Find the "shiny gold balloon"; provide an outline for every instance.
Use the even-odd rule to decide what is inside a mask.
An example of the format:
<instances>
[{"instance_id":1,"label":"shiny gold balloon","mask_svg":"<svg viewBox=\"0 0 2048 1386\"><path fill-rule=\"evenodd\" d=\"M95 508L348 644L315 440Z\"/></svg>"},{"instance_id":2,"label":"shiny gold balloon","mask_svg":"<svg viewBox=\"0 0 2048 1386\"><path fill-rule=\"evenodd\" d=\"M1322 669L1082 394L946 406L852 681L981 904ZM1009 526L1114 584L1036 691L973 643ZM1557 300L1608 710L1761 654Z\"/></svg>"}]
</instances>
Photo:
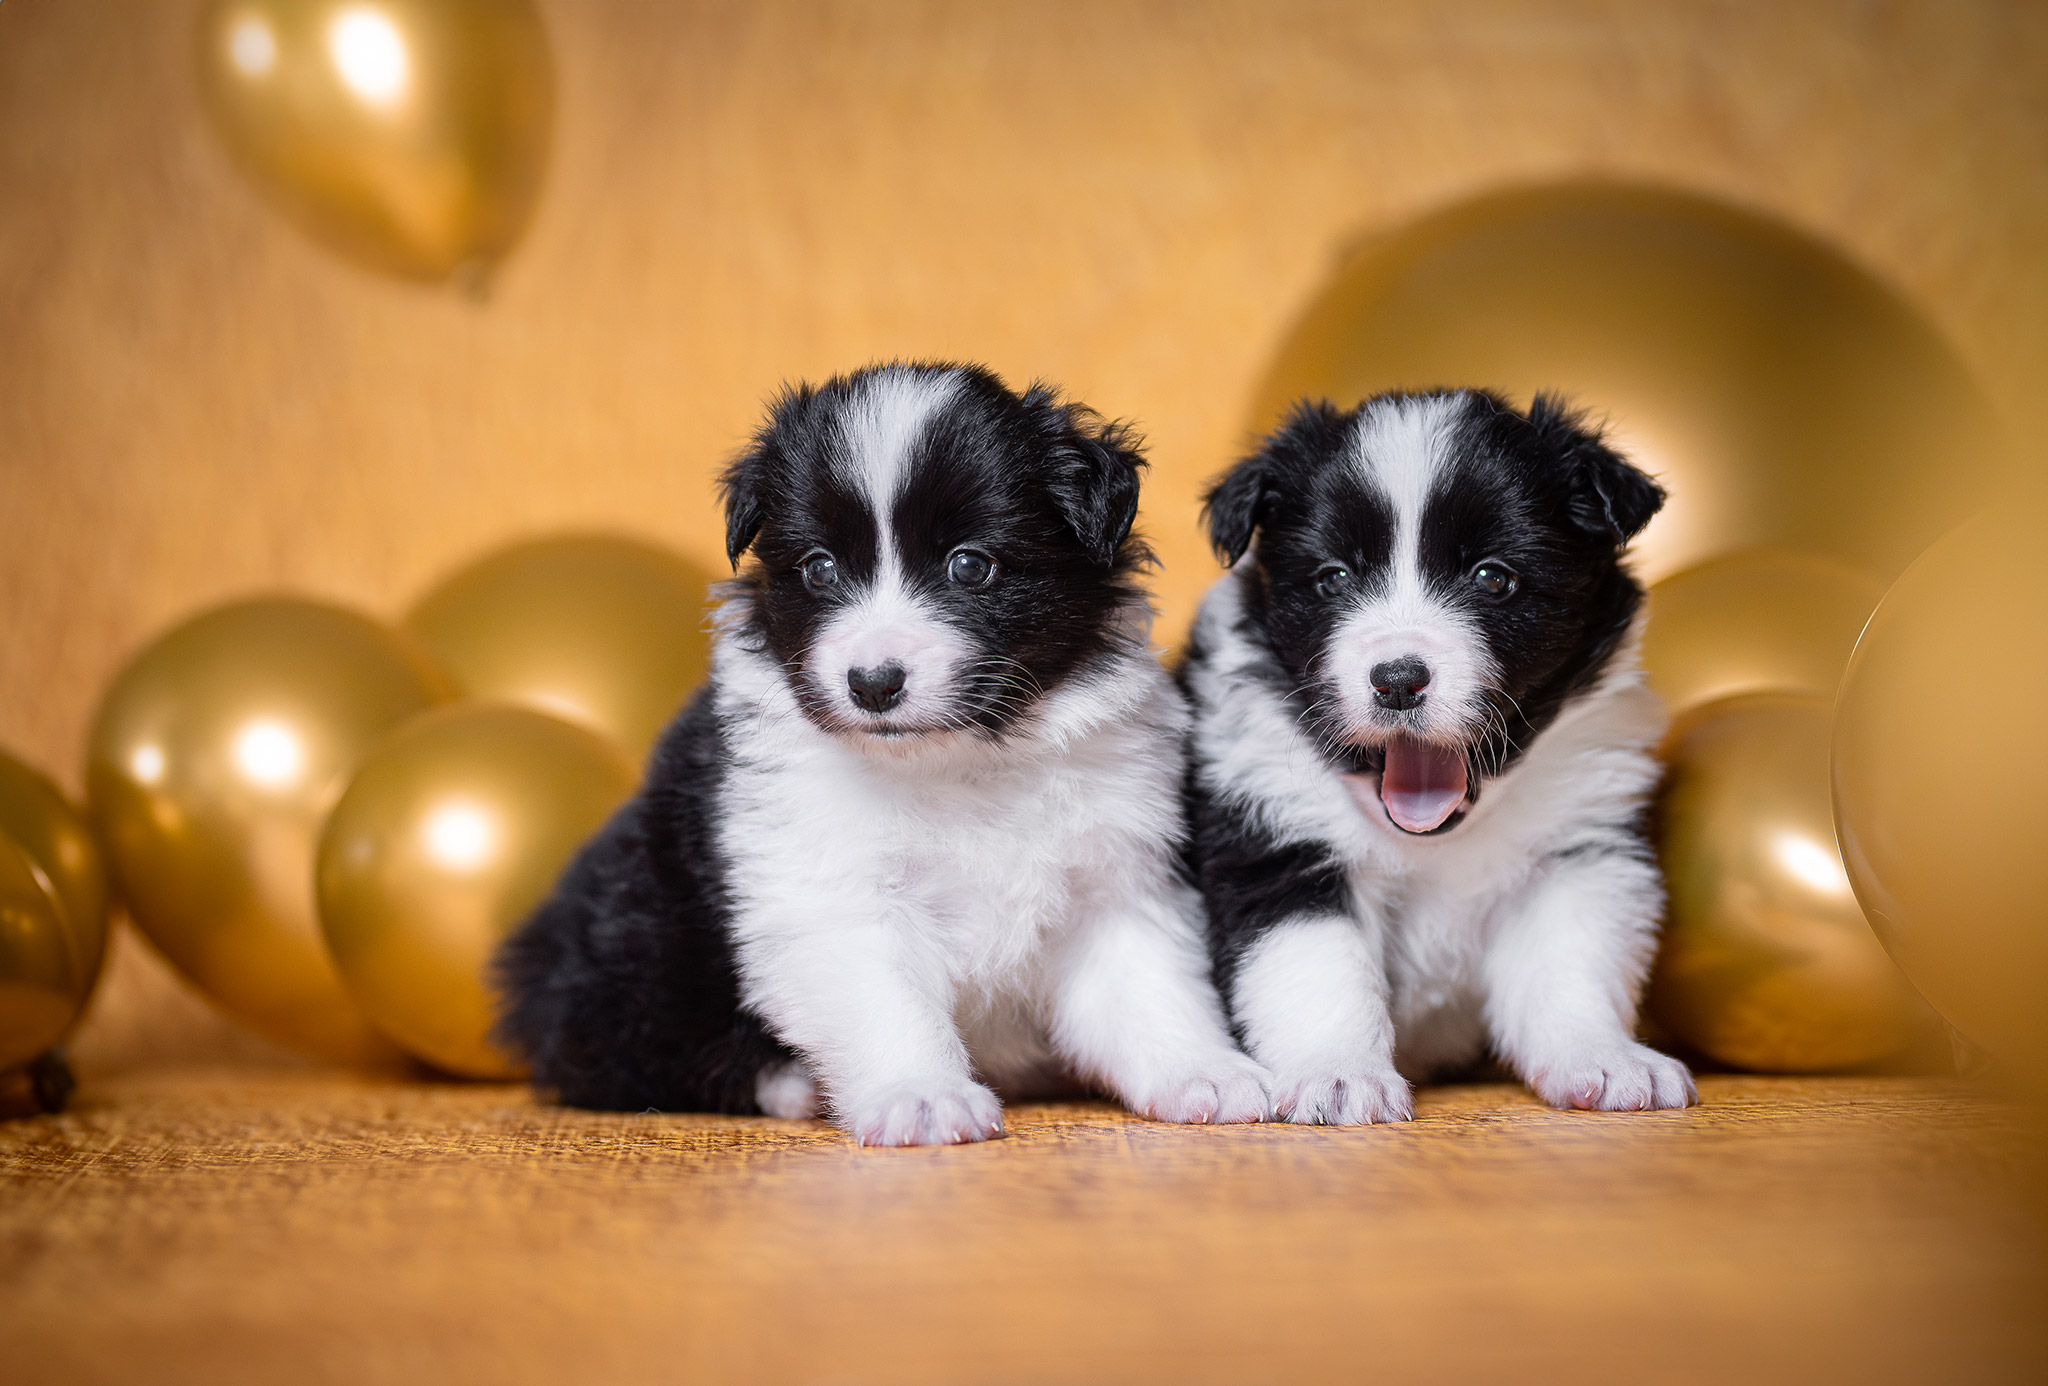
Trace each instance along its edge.
<instances>
[{"instance_id":1,"label":"shiny gold balloon","mask_svg":"<svg viewBox=\"0 0 2048 1386\"><path fill-rule=\"evenodd\" d=\"M2048 624L2038 602L2042 534L2048 530L2048 503L2001 506L1935 544L1887 593L1857 647L1837 705L1833 767L1835 819L1855 889L1880 939L1927 999L1957 1028L2048 1094Z\"/></svg>"},{"instance_id":2,"label":"shiny gold balloon","mask_svg":"<svg viewBox=\"0 0 2048 1386\"><path fill-rule=\"evenodd\" d=\"M1828 794L1829 708L1817 699L1761 693L1707 705L1682 724L1667 748L1669 776L1661 808L1659 851L1670 894L1665 934L1648 997L1649 1010L1666 1029L1703 1053L1737 1067L1774 1072L1815 1072L1857 1067L1893 1056L1923 1040L1936 1022L1879 946L1856 903L1834 841Z\"/></svg>"},{"instance_id":3,"label":"shiny gold balloon","mask_svg":"<svg viewBox=\"0 0 2048 1386\"><path fill-rule=\"evenodd\" d=\"M557 536L521 543L487 556L442 581L414 607L405 620L468 697L519 702L584 723L610 736L637 758L645 755L660 731L703 677L708 664L707 607L710 576L663 549L629 538L596 534Z\"/></svg>"},{"instance_id":4,"label":"shiny gold balloon","mask_svg":"<svg viewBox=\"0 0 2048 1386\"><path fill-rule=\"evenodd\" d=\"M1762 691L1792 692L1832 702L1860 630L1884 592L1880 581L1835 560L1770 550L1751 550L1710 561L1666 578L1651 589L1642 656L1651 683L1675 715L1723 697Z\"/></svg>"},{"instance_id":5,"label":"shiny gold balloon","mask_svg":"<svg viewBox=\"0 0 2048 1386\"><path fill-rule=\"evenodd\" d=\"M89 993L99 975L105 951L108 924L109 888L103 856L84 816L50 780L22 762L0 752L0 833L22 848L50 882L62 906L78 958L85 992Z\"/></svg>"},{"instance_id":6,"label":"shiny gold balloon","mask_svg":"<svg viewBox=\"0 0 2048 1386\"><path fill-rule=\"evenodd\" d=\"M529 219L545 166L554 91L545 34L526 0L214 0L200 25L200 77L207 108L230 151L258 188L291 219L327 246L368 267L426 281L486 267L510 249Z\"/></svg>"},{"instance_id":7,"label":"shiny gold balloon","mask_svg":"<svg viewBox=\"0 0 2048 1386\"><path fill-rule=\"evenodd\" d=\"M398 731L368 757L331 815L319 847L318 892L323 931L351 993L378 1028L415 1056L449 1072L476 1077L512 1077L517 1068L486 1039L495 1014L487 970L498 943L542 901L571 855L634 789L634 766L618 748L587 729L526 708L478 703L431 712Z\"/></svg>"},{"instance_id":8,"label":"shiny gold balloon","mask_svg":"<svg viewBox=\"0 0 2048 1386\"><path fill-rule=\"evenodd\" d=\"M1504 193L1461 205L1357 247L1292 333L1255 397L1254 426L1262 433L1290 402L1307 394L1348 404L1384 388L1492 386L1524 405L1536 390L1560 390L1611 423L1615 441L1668 485L1672 498L1635 546L1643 574L1651 581L1739 547L1772 546L1822 553L1889 581L1927 544L1980 505L1985 486L2008 468L1995 416L1963 364L1914 308L1834 252L1785 226L1704 198L1638 187L1586 184Z\"/></svg>"},{"instance_id":9,"label":"shiny gold balloon","mask_svg":"<svg viewBox=\"0 0 2048 1386\"><path fill-rule=\"evenodd\" d=\"M89 742L89 805L127 906L138 926L175 966L223 1009L271 1039L320 1055L355 1060L391 1055L345 994L320 938L313 902L313 856L320 825L362 756L388 731L445 696L447 688L412 642L363 616L318 602L278 597L237 603L191 619L150 645L122 671L98 711Z\"/></svg>"},{"instance_id":10,"label":"shiny gold balloon","mask_svg":"<svg viewBox=\"0 0 2048 1386\"><path fill-rule=\"evenodd\" d=\"M81 1009L91 984L54 888L26 852L9 839L0 836L0 1073L26 1064L59 1041Z\"/></svg>"}]
</instances>

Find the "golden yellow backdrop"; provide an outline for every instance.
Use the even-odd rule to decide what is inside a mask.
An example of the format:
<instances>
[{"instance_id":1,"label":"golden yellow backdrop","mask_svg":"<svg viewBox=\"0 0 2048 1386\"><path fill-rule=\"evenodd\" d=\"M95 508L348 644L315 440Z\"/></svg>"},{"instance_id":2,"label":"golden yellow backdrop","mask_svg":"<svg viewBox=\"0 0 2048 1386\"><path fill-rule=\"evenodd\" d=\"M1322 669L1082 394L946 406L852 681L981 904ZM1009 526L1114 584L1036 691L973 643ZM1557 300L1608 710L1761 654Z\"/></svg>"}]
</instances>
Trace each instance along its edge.
<instances>
[{"instance_id":1,"label":"golden yellow backdrop","mask_svg":"<svg viewBox=\"0 0 2048 1386\"><path fill-rule=\"evenodd\" d=\"M480 301L363 272L304 237L244 182L202 115L194 55L198 0L7 0L0 16L0 742L76 789L90 708L119 661L171 621L228 596L284 586L394 614L431 580L486 546L542 529L618 526L670 544L707 569L721 557L708 480L777 383L895 355L974 356L1017 380L1044 375L1150 435L1155 466L1143 517L1165 560L1163 635L1176 633L1214 568L1194 525L1199 486L1238 451L1259 378L1350 244L1501 186L1599 177L1681 188L1772 216L1838 249L1923 311L2022 428L2039 432L2048 413L2048 9L2023 3L1641 5L1636 3L880 4L541 3L557 81L548 173L532 224Z\"/></svg>"}]
</instances>

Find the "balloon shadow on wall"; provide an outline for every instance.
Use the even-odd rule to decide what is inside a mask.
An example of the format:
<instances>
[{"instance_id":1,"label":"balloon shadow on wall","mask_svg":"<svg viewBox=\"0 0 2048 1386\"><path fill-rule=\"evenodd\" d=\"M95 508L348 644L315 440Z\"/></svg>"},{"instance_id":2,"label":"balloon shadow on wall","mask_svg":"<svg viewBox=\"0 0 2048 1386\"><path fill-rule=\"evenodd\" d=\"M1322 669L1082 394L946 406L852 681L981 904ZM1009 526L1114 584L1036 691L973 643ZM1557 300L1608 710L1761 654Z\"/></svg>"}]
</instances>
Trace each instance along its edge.
<instances>
[{"instance_id":1,"label":"balloon shadow on wall","mask_svg":"<svg viewBox=\"0 0 2048 1386\"><path fill-rule=\"evenodd\" d=\"M1636 545L1638 570L1652 581L1719 554L1761 545L1827 555L1888 582L1933 540L1973 511L2008 468L2003 427L1966 366L1911 304L1828 246L1767 218L1687 193L1611 183L1580 183L1504 192L1457 205L1354 247L1284 342L1254 397L1253 432L1267 432L1290 403L1307 395L1348 405L1377 391L1455 385L1495 388L1524 405L1536 390L1558 390L1606 419L1620 446L1665 482L1672 500Z\"/></svg>"}]
</instances>

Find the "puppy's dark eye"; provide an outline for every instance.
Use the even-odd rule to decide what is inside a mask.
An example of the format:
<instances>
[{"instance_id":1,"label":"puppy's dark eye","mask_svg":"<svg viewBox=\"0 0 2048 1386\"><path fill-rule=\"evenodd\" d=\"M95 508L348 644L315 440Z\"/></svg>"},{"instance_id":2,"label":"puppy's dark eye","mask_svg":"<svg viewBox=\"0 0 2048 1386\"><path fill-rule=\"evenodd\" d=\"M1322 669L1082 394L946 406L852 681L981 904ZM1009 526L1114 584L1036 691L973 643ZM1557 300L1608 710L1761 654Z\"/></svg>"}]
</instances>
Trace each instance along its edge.
<instances>
[{"instance_id":1,"label":"puppy's dark eye","mask_svg":"<svg viewBox=\"0 0 2048 1386\"><path fill-rule=\"evenodd\" d=\"M1331 565L1320 571L1315 578L1315 590L1324 598L1336 598L1352 590L1356 584L1356 577L1349 569L1339 565Z\"/></svg>"},{"instance_id":2,"label":"puppy's dark eye","mask_svg":"<svg viewBox=\"0 0 2048 1386\"><path fill-rule=\"evenodd\" d=\"M1503 600L1514 595L1520 585L1518 575L1498 561L1486 560L1476 565L1471 572L1471 581L1481 594L1493 600Z\"/></svg>"},{"instance_id":3,"label":"puppy's dark eye","mask_svg":"<svg viewBox=\"0 0 2048 1386\"><path fill-rule=\"evenodd\" d=\"M835 559L828 553L820 551L807 556L803 561L800 568L806 587L813 592L820 592L837 584L839 577Z\"/></svg>"},{"instance_id":4,"label":"puppy's dark eye","mask_svg":"<svg viewBox=\"0 0 2048 1386\"><path fill-rule=\"evenodd\" d=\"M947 576L950 582L975 590L985 589L992 584L996 574L996 565L991 557L978 551L963 548L953 552L948 559Z\"/></svg>"}]
</instances>

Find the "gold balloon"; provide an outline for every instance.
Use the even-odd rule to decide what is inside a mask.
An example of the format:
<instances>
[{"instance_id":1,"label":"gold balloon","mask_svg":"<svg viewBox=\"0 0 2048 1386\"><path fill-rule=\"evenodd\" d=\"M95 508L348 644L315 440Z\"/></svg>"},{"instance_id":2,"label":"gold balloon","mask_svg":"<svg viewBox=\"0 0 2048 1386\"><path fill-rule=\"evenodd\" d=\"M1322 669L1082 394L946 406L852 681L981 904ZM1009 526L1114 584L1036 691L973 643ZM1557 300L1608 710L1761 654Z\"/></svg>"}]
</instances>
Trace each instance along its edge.
<instances>
[{"instance_id":1,"label":"gold balloon","mask_svg":"<svg viewBox=\"0 0 2048 1386\"><path fill-rule=\"evenodd\" d=\"M26 852L9 839L0 836L0 1073L25 1064L58 1042L78 1014L91 985L54 888Z\"/></svg>"},{"instance_id":2,"label":"gold balloon","mask_svg":"<svg viewBox=\"0 0 2048 1386\"><path fill-rule=\"evenodd\" d=\"M361 757L390 729L443 697L447 690L422 653L397 633L351 611L303 599L275 598L240 602L189 620L149 646L122 671L98 711L89 742L89 806L126 902L137 925L178 969L226 1011L272 1039L317 1054L354 1061L391 1056L348 998L326 954L314 914L313 855L321 823Z\"/></svg>"},{"instance_id":3,"label":"gold balloon","mask_svg":"<svg viewBox=\"0 0 2048 1386\"><path fill-rule=\"evenodd\" d=\"M2048 625L2037 602L2040 546L2048 504L2001 505L1931 547L1888 592L1862 637L1844 682L1836 716L1833 768L1835 818L1854 887L1880 939L1928 1001L1965 1035L2011 1064L2021 1077L2048 1092L2048 721Z\"/></svg>"},{"instance_id":4,"label":"gold balloon","mask_svg":"<svg viewBox=\"0 0 2048 1386\"><path fill-rule=\"evenodd\" d=\"M1594 183L1506 193L1458 206L1356 248L1292 333L1255 397L1254 426L1262 433L1290 402L1307 394L1347 404L1381 389L1472 385L1496 388L1522 404L1537 390L1560 390L1610 423L1619 446L1666 481L1671 500L1634 547L1651 581L1732 549L1773 545L1830 555L1886 581L1981 502L1984 487L2008 467L1995 415L1962 363L1909 304L1829 249L1782 225L1724 205L1675 192Z\"/></svg>"},{"instance_id":5,"label":"gold balloon","mask_svg":"<svg viewBox=\"0 0 2048 1386\"><path fill-rule=\"evenodd\" d=\"M1858 1067L1896 1055L1925 1039L1935 1021L1878 944L1855 900L1834 841L1828 792L1829 708L1817 699L1760 693L1709 705L1683 723L1667 747L1669 777L1662 804L1659 851L1670 893L1666 929L1648 997L1650 1011L1666 1029L1705 1054L1736 1067L1776 1072L1813 1072Z\"/></svg>"},{"instance_id":6,"label":"gold balloon","mask_svg":"<svg viewBox=\"0 0 2048 1386\"><path fill-rule=\"evenodd\" d=\"M323 931L351 993L378 1028L416 1057L450 1072L475 1077L512 1077L518 1069L486 1039L495 1014L487 967L500 941L541 902L574 852L634 789L634 767L618 748L582 727L525 708L482 703L430 712L394 734L368 757L331 815L319 847L318 892Z\"/></svg>"},{"instance_id":7,"label":"gold balloon","mask_svg":"<svg viewBox=\"0 0 2048 1386\"><path fill-rule=\"evenodd\" d=\"M708 664L707 607L710 577L669 552L636 540L610 535L564 535L521 543L483 558L443 581L415 605L405 620L467 697L523 703L591 726L641 758L705 673Z\"/></svg>"},{"instance_id":8,"label":"gold balloon","mask_svg":"<svg viewBox=\"0 0 2048 1386\"><path fill-rule=\"evenodd\" d=\"M106 947L109 893L104 859L84 816L50 780L22 762L0 752L0 833L22 848L50 882L62 906L79 961L84 987L88 995L99 975Z\"/></svg>"},{"instance_id":9,"label":"gold balloon","mask_svg":"<svg viewBox=\"0 0 2048 1386\"><path fill-rule=\"evenodd\" d=\"M546 159L553 88L545 34L531 5L521 0L214 0L200 25L200 77L207 108L233 156L259 189L286 215L329 247L368 267L411 278L438 281L461 269L478 270L503 256L522 232L538 194Z\"/></svg>"},{"instance_id":10,"label":"gold balloon","mask_svg":"<svg viewBox=\"0 0 2048 1386\"><path fill-rule=\"evenodd\" d=\"M1709 561L1662 580L1651 589L1642 653L1651 684L1675 715L1720 698L1760 691L1792 692L1832 702L1860 631L1883 593L1883 583L1840 562L1804 554L1753 550Z\"/></svg>"}]
</instances>

